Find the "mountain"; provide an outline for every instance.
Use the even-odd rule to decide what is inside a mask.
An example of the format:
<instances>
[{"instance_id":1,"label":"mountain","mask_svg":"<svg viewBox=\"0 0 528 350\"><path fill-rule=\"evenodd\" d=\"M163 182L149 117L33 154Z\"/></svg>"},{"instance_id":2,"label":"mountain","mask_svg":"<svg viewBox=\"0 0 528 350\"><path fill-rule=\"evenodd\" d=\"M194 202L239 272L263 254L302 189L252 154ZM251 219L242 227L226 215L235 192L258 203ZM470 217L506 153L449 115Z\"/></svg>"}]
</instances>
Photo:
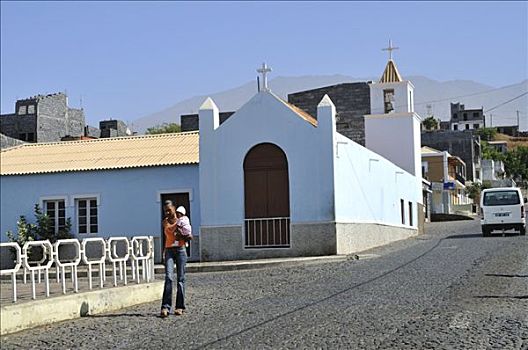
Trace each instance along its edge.
<instances>
[{"instance_id":1,"label":"mountain","mask_svg":"<svg viewBox=\"0 0 528 350\"><path fill-rule=\"evenodd\" d=\"M528 130L528 94L489 112L485 111L524 93L528 90L528 79L516 84L497 88L469 80L436 81L423 76L409 76L405 78L411 81L415 87L415 111L424 118L431 113L442 120L448 120L450 115L450 102L459 102L465 104L467 109L484 107L487 125L492 121L494 126L503 125L517 125L517 119L516 110L520 111L520 122L521 130ZM346 82L377 80L377 78L355 78L343 75L323 76L277 77L269 81L269 86L274 93L287 100L287 95L291 93ZM180 123L180 115L185 114L198 113L199 106L209 96L204 95L190 98L177 103L166 109L140 118L134 121L132 125L135 131L142 133L149 127L168 122ZM249 82L238 87L209 95L215 102L221 111L233 111L239 108L256 93L256 82Z\"/></svg>"}]
</instances>

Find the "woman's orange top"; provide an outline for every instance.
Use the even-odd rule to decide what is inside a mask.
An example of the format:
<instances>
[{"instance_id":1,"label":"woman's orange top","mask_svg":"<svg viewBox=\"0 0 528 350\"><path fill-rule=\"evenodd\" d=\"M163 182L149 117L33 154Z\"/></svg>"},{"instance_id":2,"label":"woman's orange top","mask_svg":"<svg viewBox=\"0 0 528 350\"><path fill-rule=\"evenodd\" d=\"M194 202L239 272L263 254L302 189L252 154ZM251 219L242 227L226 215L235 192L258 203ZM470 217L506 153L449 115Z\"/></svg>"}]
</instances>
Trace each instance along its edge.
<instances>
[{"instance_id":1,"label":"woman's orange top","mask_svg":"<svg viewBox=\"0 0 528 350\"><path fill-rule=\"evenodd\" d=\"M175 245L176 239L176 229L177 227L176 222L173 224L169 223L167 219L165 219L163 223L164 227L165 241L165 248L176 247L180 247L184 245L186 243L183 241L178 241L177 245L176 243Z\"/></svg>"}]
</instances>

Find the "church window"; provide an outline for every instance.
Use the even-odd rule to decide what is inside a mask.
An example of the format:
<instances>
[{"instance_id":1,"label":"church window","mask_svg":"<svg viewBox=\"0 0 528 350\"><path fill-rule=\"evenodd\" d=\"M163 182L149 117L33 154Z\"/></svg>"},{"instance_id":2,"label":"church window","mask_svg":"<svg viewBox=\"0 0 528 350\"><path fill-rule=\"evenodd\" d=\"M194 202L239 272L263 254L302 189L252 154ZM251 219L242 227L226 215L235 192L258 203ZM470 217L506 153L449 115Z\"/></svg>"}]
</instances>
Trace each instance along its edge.
<instances>
[{"instance_id":1,"label":"church window","mask_svg":"<svg viewBox=\"0 0 528 350\"><path fill-rule=\"evenodd\" d=\"M463 120L466 121L467 119L467 113L463 113Z\"/></svg>"},{"instance_id":2,"label":"church window","mask_svg":"<svg viewBox=\"0 0 528 350\"><path fill-rule=\"evenodd\" d=\"M465 129L468 130L470 129L470 124L465 124Z\"/></svg>"},{"instance_id":3,"label":"church window","mask_svg":"<svg viewBox=\"0 0 528 350\"><path fill-rule=\"evenodd\" d=\"M474 124L473 127L474 129L478 129L479 128L479 124Z\"/></svg>"},{"instance_id":4,"label":"church window","mask_svg":"<svg viewBox=\"0 0 528 350\"><path fill-rule=\"evenodd\" d=\"M453 130L458 130L458 125L456 124L453 125Z\"/></svg>"},{"instance_id":5,"label":"church window","mask_svg":"<svg viewBox=\"0 0 528 350\"><path fill-rule=\"evenodd\" d=\"M26 115L27 111L27 106L19 106L18 115Z\"/></svg>"},{"instance_id":6,"label":"church window","mask_svg":"<svg viewBox=\"0 0 528 350\"><path fill-rule=\"evenodd\" d=\"M453 115L453 119L457 119L458 117L457 113L454 113Z\"/></svg>"},{"instance_id":7,"label":"church window","mask_svg":"<svg viewBox=\"0 0 528 350\"><path fill-rule=\"evenodd\" d=\"M28 106L27 107L27 114L35 114L35 105L30 105Z\"/></svg>"},{"instance_id":8,"label":"church window","mask_svg":"<svg viewBox=\"0 0 528 350\"><path fill-rule=\"evenodd\" d=\"M479 119L479 113L478 112L474 112L473 114L473 118L475 119Z\"/></svg>"},{"instance_id":9,"label":"church window","mask_svg":"<svg viewBox=\"0 0 528 350\"><path fill-rule=\"evenodd\" d=\"M394 111L394 89L385 89L387 90L383 90L384 98L384 113L386 114L391 112Z\"/></svg>"}]
</instances>

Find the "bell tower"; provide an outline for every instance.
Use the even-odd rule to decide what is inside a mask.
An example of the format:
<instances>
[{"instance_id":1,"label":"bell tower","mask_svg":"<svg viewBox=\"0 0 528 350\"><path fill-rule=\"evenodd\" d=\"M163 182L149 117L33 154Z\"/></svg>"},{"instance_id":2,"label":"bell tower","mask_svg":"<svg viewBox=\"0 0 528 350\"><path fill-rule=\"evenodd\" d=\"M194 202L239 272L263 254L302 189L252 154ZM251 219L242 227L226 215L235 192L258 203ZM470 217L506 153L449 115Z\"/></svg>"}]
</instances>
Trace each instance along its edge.
<instances>
[{"instance_id":1,"label":"bell tower","mask_svg":"<svg viewBox=\"0 0 528 350\"><path fill-rule=\"evenodd\" d=\"M392 57L392 51L398 48L391 46L393 42L389 41L389 47L382 50L389 51L389 58L379 82L369 84L371 103L371 114L365 116L365 144L367 148L383 156L404 170L415 176L419 180L416 190L421 192L421 134L420 127L421 119L419 115L414 112L414 87L411 82L402 78Z\"/></svg>"}]
</instances>

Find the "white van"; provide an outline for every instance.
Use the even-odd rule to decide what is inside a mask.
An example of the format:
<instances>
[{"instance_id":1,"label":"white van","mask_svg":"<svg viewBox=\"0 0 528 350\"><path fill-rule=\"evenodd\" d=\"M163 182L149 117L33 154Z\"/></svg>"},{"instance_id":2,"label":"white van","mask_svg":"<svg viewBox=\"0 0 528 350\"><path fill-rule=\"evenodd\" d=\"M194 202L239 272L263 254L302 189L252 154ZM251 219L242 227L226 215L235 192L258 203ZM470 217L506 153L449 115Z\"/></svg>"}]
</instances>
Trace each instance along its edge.
<instances>
[{"instance_id":1,"label":"white van","mask_svg":"<svg viewBox=\"0 0 528 350\"><path fill-rule=\"evenodd\" d=\"M481 208L481 223L483 236L489 236L493 230L505 230L514 229L519 231L521 235L526 235L526 217L525 208L526 198L522 199L522 194L519 188L492 188L483 190L481 194L480 206Z\"/></svg>"}]
</instances>

